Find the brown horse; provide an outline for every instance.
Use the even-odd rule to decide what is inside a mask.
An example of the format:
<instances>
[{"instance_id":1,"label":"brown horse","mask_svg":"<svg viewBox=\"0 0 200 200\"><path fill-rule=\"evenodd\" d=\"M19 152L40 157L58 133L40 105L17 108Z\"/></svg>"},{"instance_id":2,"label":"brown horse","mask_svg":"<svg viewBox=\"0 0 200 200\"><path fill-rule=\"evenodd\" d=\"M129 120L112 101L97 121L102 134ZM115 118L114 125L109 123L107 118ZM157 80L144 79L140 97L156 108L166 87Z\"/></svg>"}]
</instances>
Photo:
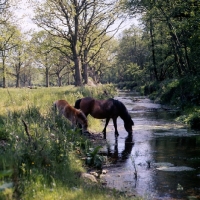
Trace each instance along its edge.
<instances>
[{"instance_id":1,"label":"brown horse","mask_svg":"<svg viewBox=\"0 0 200 200\"><path fill-rule=\"evenodd\" d=\"M75 103L75 108L80 109L81 109L86 116L87 117L89 113L92 117L99 119L106 119L106 121L105 126L103 130L104 137L106 140L106 128L109 122L110 118L112 117L115 130L115 136L118 136L117 124L117 120L118 116L120 116L124 122L124 127L126 131L127 131L129 135L132 135L132 127L134 124L124 104L121 102L117 100L111 98L107 100L96 100L90 97L84 97L86 98L78 99Z\"/></svg>"},{"instance_id":2,"label":"brown horse","mask_svg":"<svg viewBox=\"0 0 200 200\"><path fill-rule=\"evenodd\" d=\"M70 105L66 100L58 100L54 102L54 106L58 111L60 116L62 115L66 118L72 123L72 124L74 128L77 124L77 123L81 124L82 128L82 132L88 132L87 130L88 126L88 122L86 117L84 113L82 111L71 106Z\"/></svg>"}]
</instances>

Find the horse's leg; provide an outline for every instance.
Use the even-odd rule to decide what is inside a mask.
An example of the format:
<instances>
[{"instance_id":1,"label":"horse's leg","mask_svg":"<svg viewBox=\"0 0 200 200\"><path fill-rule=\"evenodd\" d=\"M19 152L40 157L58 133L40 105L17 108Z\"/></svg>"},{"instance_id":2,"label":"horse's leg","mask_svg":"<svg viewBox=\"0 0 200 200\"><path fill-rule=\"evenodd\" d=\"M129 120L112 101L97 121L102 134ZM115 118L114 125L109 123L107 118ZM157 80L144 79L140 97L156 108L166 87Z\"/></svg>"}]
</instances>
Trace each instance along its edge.
<instances>
[{"instance_id":1,"label":"horse's leg","mask_svg":"<svg viewBox=\"0 0 200 200\"><path fill-rule=\"evenodd\" d=\"M117 128L117 118L113 118L113 122L115 130L115 136L117 137L119 134Z\"/></svg>"},{"instance_id":2,"label":"horse's leg","mask_svg":"<svg viewBox=\"0 0 200 200\"><path fill-rule=\"evenodd\" d=\"M103 132L104 138L105 140L106 138L106 128L109 122L110 118L106 118L106 121L105 126L102 132Z\"/></svg>"},{"instance_id":3,"label":"horse's leg","mask_svg":"<svg viewBox=\"0 0 200 200\"><path fill-rule=\"evenodd\" d=\"M77 121L79 120L76 120L76 127L80 129L81 130L80 133L83 134L83 129L82 125ZM87 119L88 114L85 114L85 115ZM88 132L87 130L86 132Z\"/></svg>"}]
</instances>

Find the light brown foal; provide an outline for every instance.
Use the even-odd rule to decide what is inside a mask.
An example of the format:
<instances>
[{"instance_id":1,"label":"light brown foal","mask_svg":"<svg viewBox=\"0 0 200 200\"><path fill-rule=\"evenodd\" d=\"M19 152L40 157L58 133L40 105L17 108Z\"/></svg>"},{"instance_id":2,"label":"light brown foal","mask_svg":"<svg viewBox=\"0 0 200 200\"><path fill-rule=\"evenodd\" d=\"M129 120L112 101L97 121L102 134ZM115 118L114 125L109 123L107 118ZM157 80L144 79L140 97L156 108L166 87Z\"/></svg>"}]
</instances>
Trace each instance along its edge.
<instances>
[{"instance_id":1,"label":"light brown foal","mask_svg":"<svg viewBox=\"0 0 200 200\"><path fill-rule=\"evenodd\" d=\"M81 124L82 128L82 132L88 132L87 130L88 126L88 122L86 117L84 113L79 109L77 109L73 107L65 100L58 100L54 102L54 106L58 111L60 116L62 116L62 115L66 118L72 123L73 127L76 127L77 123Z\"/></svg>"}]
</instances>

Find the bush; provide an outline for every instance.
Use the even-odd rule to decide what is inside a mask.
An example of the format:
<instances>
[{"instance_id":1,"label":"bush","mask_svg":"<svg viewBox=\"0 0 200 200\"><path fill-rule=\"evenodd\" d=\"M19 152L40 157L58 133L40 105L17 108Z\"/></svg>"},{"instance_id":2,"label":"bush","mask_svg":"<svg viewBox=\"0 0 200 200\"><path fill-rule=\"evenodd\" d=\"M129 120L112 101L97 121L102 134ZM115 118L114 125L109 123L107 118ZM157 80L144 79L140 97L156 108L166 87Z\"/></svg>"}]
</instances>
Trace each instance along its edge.
<instances>
[{"instance_id":1,"label":"bush","mask_svg":"<svg viewBox=\"0 0 200 200\"><path fill-rule=\"evenodd\" d=\"M132 81L125 81L123 82L119 82L117 85L118 88L121 89L133 90L138 84L136 82Z\"/></svg>"},{"instance_id":2,"label":"bush","mask_svg":"<svg viewBox=\"0 0 200 200\"><path fill-rule=\"evenodd\" d=\"M8 133L5 126L5 119L6 121L5 117L1 116L0 117L0 140L7 140L8 138Z\"/></svg>"},{"instance_id":3,"label":"bush","mask_svg":"<svg viewBox=\"0 0 200 200\"><path fill-rule=\"evenodd\" d=\"M193 116L190 120L190 125L192 129L196 129L200 130L200 116Z\"/></svg>"},{"instance_id":4,"label":"bush","mask_svg":"<svg viewBox=\"0 0 200 200\"><path fill-rule=\"evenodd\" d=\"M144 95L148 95L153 93L159 90L159 83L158 82L154 82L152 83L148 84L150 85L145 85L144 88Z\"/></svg>"}]
</instances>

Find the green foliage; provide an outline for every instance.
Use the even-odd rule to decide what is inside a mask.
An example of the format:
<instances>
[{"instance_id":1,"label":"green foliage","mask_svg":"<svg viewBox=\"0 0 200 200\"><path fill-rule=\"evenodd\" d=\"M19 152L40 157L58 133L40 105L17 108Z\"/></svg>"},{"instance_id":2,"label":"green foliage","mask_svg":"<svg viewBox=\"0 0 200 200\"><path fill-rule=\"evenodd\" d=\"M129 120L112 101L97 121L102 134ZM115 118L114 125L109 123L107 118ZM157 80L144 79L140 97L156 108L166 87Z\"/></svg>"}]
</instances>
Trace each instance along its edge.
<instances>
[{"instance_id":1,"label":"green foliage","mask_svg":"<svg viewBox=\"0 0 200 200\"><path fill-rule=\"evenodd\" d=\"M154 97L152 97L155 91L156 92L159 88L159 83L157 82L151 82L151 83L147 85L148 84L145 85L143 89L144 90L143 94L144 92L144 95L149 95L150 94L152 99L156 98Z\"/></svg>"},{"instance_id":2,"label":"green foliage","mask_svg":"<svg viewBox=\"0 0 200 200\"><path fill-rule=\"evenodd\" d=\"M197 112L193 113L193 114L190 118L189 120L190 126L192 129L196 129L200 130L200 112Z\"/></svg>"},{"instance_id":3,"label":"green foliage","mask_svg":"<svg viewBox=\"0 0 200 200\"><path fill-rule=\"evenodd\" d=\"M200 86L199 77L195 76L188 76L190 77L180 79L178 80L172 80L167 82L163 82L162 85L162 89L161 87L162 92L160 96L161 96L161 102L166 103L170 103L181 107L182 108L190 106L199 106L200 98Z\"/></svg>"},{"instance_id":4,"label":"green foliage","mask_svg":"<svg viewBox=\"0 0 200 200\"><path fill-rule=\"evenodd\" d=\"M87 157L86 160L86 164L90 165L88 166L93 166L99 169L102 169L103 164L105 163L106 159L105 157L98 154L98 153L101 147L102 148L101 146L100 146L98 146L94 148L89 148L89 150L87 154L86 153Z\"/></svg>"},{"instance_id":5,"label":"green foliage","mask_svg":"<svg viewBox=\"0 0 200 200\"><path fill-rule=\"evenodd\" d=\"M184 110L183 115L180 116L177 120L182 122L186 124L193 129L198 130L200 130L200 108L196 106L194 107L189 107Z\"/></svg>"},{"instance_id":6,"label":"green foliage","mask_svg":"<svg viewBox=\"0 0 200 200\"><path fill-rule=\"evenodd\" d=\"M159 98L160 102L164 104L169 104L177 106L183 109L184 108L194 106L199 106L200 98L200 94L199 96L200 90L200 86L199 77L197 76L188 76L187 78L177 79L169 79L165 81L161 82L152 82L151 84L144 87L144 93L145 95L149 95L153 99Z\"/></svg>"},{"instance_id":7,"label":"green foliage","mask_svg":"<svg viewBox=\"0 0 200 200\"><path fill-rule=\"evenodd\" d=\"M186 1L182 0L168 1L164 1L160 0L156 1L141 1L136 0L132 1L124 1L127 9L129 11L132 13L139 13L143 16L141 20L144 26L144 30L149 33L144 32L144 39L149 43L150 62L148 68L150 69L155 68L150 73L154 74L156 79L161 81L171 76L175 76L186 75L189 73L195 74L198 70L199 57L197 57L199 50L199 39L198 35L200 28L197 24L200 16L199 11L200 7L197 1Z\"/></svg>"},{"instance_id":8,"label":"green foliage","mask_svg":"<svg viewBox=\"0 0 200 200\"><path fill-rule=\"evenodd\" d=\"M123 31L122 37L120 38L119 42L119 46L116 50L116 63L113 68L110 69L111 73L110 73L112 77L115 77L115 79L111 79L116 82L119 88L129 89L133 89L136 85L141 85L145 79L143 67L145 62L147 58L147 48L145 43L143 39L142 38L142 30L136 27L132 26L128 29Z\"/></svg>"},{"instance_id":9,"label":"green foliage","mask_svg":"<svg viewBox=\"0 0 200 200\"><path fill-rule=\"evenodd\" d=\"M4 140L8 139L8 133L5 126L5 119L6 121L5 117L1 116L0 117L0 140Z\"/></svg>"},{"instance_id":10,"label":"green foliage","mask_svg":"<svg viewBox=\"0 0 200 200\"><path fill-rule=\"evenodd\" d=\"M132 90L137 86L137 82L131 81L126 81L122 82L119 82L117 85L118 88L121 89L127 89Z\"/></svg>"}]
</instances>

